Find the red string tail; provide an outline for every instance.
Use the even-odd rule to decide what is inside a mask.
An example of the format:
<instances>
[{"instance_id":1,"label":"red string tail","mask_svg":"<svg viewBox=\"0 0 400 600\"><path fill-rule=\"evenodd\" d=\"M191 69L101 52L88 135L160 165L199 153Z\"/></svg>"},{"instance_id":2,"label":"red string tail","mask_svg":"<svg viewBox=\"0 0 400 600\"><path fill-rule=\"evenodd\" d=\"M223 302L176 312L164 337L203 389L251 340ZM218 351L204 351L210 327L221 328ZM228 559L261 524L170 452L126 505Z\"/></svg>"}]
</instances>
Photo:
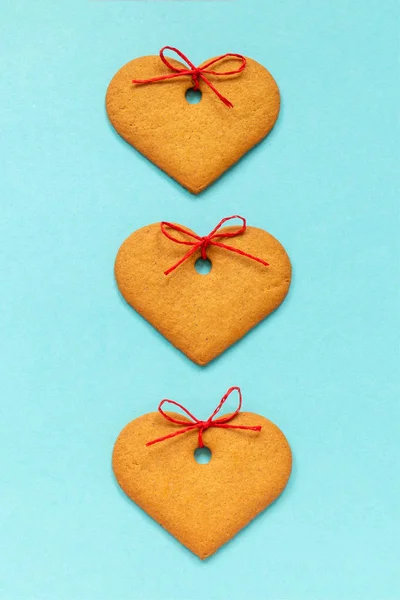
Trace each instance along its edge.
<instances>
[{"instance_id":1,"label":"red string tail","mask_svg":"<svg viewBox=\"0 0 400 600\"><path fill-rule=\"evenodd\" d=\"M235 386L228 389L222 399L207 421L202 421L198 419L182 405L172 400L165 399L160 402L158 410L165 419L172 423L183 426L183 428L161 437L155 439L146 443L147 447L193 430L198 429L198 445L200 448L204 447L203 434L206 429L213 427L228 429L237 429L253 431L259 432L263 427L259 425L254 426L234 425L229 424L240 412L242 404L242 395L239 387ZM236 410L232 413L219 418L215 418L233 391L238 391L238 404ZM162 408L164 404L170 404L179 408L188 416L191 421L179 419L168 414Z\"/></svg>"},{"instance_id":2,"label":"red string tail","mask_svg":"<svg viewBox=\"0 0 400 600\"><path fill-rule=\"evenodd\" d=\"M169 239L178 244L189 246L190 250L185 254L172 266L163 273L167 276L172 272L197 251L201 250L201 256L203 260L207 259L206 249L210 244L226 250L239 254L257 262L265 266L269 266L269 263L264 260L239 249L223 243L217 240L224 238L231 238L245 233L247 227L246 223L246 219L238 215L234 215L222 219L210 233L206 236L201 237L185 228L175 224L164 221L160 223L161 232ZM228 221L239 218L242 222L241 226L232 231L220 231L221 227ZM184 239L175 237L169 230L175 231L183 234L191 239Z\"/></svg>"},{"instance_id":3,"label":"red string tail","mask_svg":"<svg viewBox=\"0 0 400 600\"><path fill-rule=\"evenodd\" d=\"M243 55L234 53L227 53L213 59L201 67L196 67L181 51L174 47L168 46L164 46L160 51L159 55L161 60L164 64L172 73L141 80L133 79L131 83L140 84L153 83L176 78L183 76L191 76L193 83L193 89L198 91L199 87L200 79L208 86L227 107L233 108L233 104L225 97L220 93L207 77L207 75L222 77L241 73L246 68L246 59ZM230 71L214 71L209 68L218 62L227 58L239 59L240 65L237 69ZM172 64L165 55L165 50L170 50L179 56L188 66L188 68L180 68Z\"/></svg>"}]
</instances>

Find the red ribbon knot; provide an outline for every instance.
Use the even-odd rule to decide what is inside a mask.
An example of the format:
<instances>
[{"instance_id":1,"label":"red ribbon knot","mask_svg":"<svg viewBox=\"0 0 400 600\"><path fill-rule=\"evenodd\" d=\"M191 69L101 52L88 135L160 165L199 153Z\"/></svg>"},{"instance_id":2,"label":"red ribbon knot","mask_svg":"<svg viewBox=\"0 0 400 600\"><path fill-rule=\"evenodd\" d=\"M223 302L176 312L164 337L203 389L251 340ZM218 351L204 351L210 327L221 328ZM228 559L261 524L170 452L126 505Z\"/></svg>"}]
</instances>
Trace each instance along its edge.
<instances>
[{"instance_id":1,"label":"red ribbon knot","mask_svg":"<svg viewBox=\"0 0 400 600\"><path fill-rule=\"evenodd\" d=\"M168 74L143 80L132 80L132 83L141 84L152 83L184 76L191 76L193 81L193 88L196 92L199 89L200 79L210 88L227 107L233 108L233 104L216 89L206 75L219 76L227 76L241 73L246 68L246 59L242 54L229 53L219 56L210 61L201 67L196 67L179 49L169 46L165 46L160 50L159 55L162 61L173 73ZM230 71L220 72L208 69L214 64L226 58L231 58L238 59L242 62L236 70ZM188 65L187 69L174 66L164 55L164 50L170 50L175 53Z\"/></svg>"},{"instance_id":2,"label":"red ribbon knot","mask_svg":"<svg viewBox=\"0 0 400 600\"><path fill-rule=\"evenodd\" d=\"M237 429L255 431L260 431L263 426L232 425L228 423L235 418L240 412L242 404L242 395L239 387L236 386L229 388L212 414L205 422L198 419L183 406L175 401L166 399L162 400L159 405L158 410L163 417L172 423L185 426L184 428L167 435L158 438L146 443L147 447L193 430L198 429L198 447L204 448L203 438L203 434L206 429L213 427L228 429ZM238 405L234 413L216 419L214 418L220 410L230 395L234 391L238 391ZM162 408L164 403L168 403L178 407L194 422L188 425L188 420L184 421L171 416L164 412Z\"/></svg>"},{"instance_id":3,"label":"red ribbon knot","mask_svg":"<svg viewBox=\"0 0 400 600\"><path fill-rule=\"evenodd\" d=\"M167 276L197 251L200 250L202 259L206 261L207 257L206 251L208 246L212 245L241 255L258 262L265 266L269 266L269 263L262 259L254 256L241 250L218 241L221 238L231 238L243 234L246 230L246 219L238 215L223 218L207 236L199 236L180 226L172 223L163 221L160 225L162 233L169 239L179 244L191 246L191 248L178 262L164 272ZM223 224L232 219L241 219L242 225L235 230L230 232L218 232ZM180 232L192 238L197 241L186 240L186 241L176 238L167 231L167 228Z\"/></svg>"}]
</instances>

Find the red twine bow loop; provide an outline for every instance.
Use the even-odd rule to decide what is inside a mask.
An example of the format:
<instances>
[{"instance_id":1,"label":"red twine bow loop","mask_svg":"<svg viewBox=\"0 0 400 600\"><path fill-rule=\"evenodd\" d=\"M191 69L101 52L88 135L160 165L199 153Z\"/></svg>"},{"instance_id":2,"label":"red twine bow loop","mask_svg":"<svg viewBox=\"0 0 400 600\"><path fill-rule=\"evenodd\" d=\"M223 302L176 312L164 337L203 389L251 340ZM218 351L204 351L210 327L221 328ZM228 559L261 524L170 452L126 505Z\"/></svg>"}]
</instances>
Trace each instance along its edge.
<instances>
[{"instance_id":1,"label":"red twine bow loop","mask_svg":"<svg viewBox=\"0 0 400 600\"><path fill-rule=\"evenodd\" d=\"M185 426L184 428L146 443L147 447L193 430L198 429L198 447L204 448L203 438L203 434L205 430L211 427L230 429L238 429L254 431L260 431L263 426L232 425L228 423L239 414L242 404L242 395L239 387L234 386L229 388L212 414L206 421L199 420L193 415L182 405L172 400L164 399L159 405L158 410L163 417L172 423ZM239 396L237 409L231 414L218 418L214 418L220 410L230 395L233 391L237 391ZM188 425L188 420L184 421L167 414L161 407L166 403L179 407L194 423Z\"/></svg>"},{"instance_id":2,"label":"red twine bow loop","mask_svg":"<svg viewBox=\"0 0 400 600\"><path fill-rule=\"evenodd\" d=\"M200 79L208 86L227 107L233 108L233 104L217 90L205 75L220 76L227 76L241 73L246 68L246 59L242 54L228 53L220 56L210 61L201 67L196 67L179 49L165 45L160 51L160 58L164 65L174 73L142 80L132 80L132 83L139 84L152 83L184 76L191 76L193 81L193 88L196 92L199 88ZM210 67L226 58L231 58L238 59L242 62L236 70L222 72L210 70ZM188 69L176 67L168 60L164 53L166 49L176 53L188 65Z\"/></svg>"},{"instance_id":3,"label":"red twine bow loop","mask_svg":"<svg viewBox=\"0 0 400 600\"><path fill-rule=\"evenodd\" d=\"M262 259L254 256L241 250L218 241L221 238L231 238L243 234L246 230L246 219L238 215L234 215L222 219L210 233L206 236L199 236L180 226L169 222L164 221L159 224L162 232L167 238L176 243L184 245L191 246L191 248L177 263L165 271L164 274L168 275L184 262L198 250L200 250L202 259L206 261L207 257L206 250L209 245L213 245L236 253L258 262L265 266L269 266L269 263ZM235 230L230 232L218 232L223 224L232 219L241 219L242 225ZM168 232L167 228L183 233L196 241L178 239Z\"/></svg>"}]
</instances>

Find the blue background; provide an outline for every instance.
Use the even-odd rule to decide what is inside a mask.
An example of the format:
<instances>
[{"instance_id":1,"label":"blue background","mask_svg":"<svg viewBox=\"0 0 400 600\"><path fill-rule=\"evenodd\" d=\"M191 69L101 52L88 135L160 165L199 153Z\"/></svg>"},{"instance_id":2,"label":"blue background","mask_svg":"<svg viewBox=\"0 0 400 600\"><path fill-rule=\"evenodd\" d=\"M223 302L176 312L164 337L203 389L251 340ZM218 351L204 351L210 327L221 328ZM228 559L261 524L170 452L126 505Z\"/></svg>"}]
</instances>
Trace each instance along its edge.
<instances>
[{"instance_id":1,"label":"blue background","mask_svg":"<svg viewBox=\"0 0 400 600\"><path fill-rule=\"evenodd\" d=\"M392 600L400 597L395 579L399 535L398 346L399 214L396 197L399 139L395 111L399 100L398 67L399 4L394 0L345 0L196 2L2 1L1 71L1 390L0 597L5 600L216 600L252 598L271 600ZM292 445L295 470L283 497L209 561L200 562L124 496L113 479L110 463L113 442L128 421L155 408L164 396L183 402L200 417L207 417L230 384L243 387L244 409L264 414L279 425ZM281 309L206 369L192 364L121 300L113 280L113 262L120 243L136 228L164 219L180 222L205 235L224 215L243 214L250 224L267 229L285 245L294 265L291 293ZM116 136L105 117L104 96L109 80L122 65L136 56L156 53L163 44L177 45L196 63L228 51L246 54L264 64L276 78L282 93L282 112L272 135L223 178L199 197L191 196Z\"/></svg>"}]
</instances>

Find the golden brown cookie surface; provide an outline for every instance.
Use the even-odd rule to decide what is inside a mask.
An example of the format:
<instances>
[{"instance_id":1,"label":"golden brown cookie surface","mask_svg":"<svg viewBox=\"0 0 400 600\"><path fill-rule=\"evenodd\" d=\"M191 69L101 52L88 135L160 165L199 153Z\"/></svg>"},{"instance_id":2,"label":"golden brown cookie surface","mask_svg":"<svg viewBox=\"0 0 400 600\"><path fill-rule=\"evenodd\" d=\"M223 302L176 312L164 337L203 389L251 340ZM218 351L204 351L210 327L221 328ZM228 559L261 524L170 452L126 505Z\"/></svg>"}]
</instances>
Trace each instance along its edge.
<instances>
[{"instance_id":1,"label":"golden brown cookie surface","mask_svg":"<svg viewBox=\"0 0 400 600\"><path fill-rule=\"evenodd\" d=\"M183 544L202 559L211 555L278 497L284 489L290 476L292 460L289 444L280 429L270 421L259 415L247 412L240 413L231 423L235 425L263 426L260 432L241 430L211 428L204 432L204 444L213 452L209 464L198 464L194 458L194 452L198 445L198 436L195 430L147 447L146 443L153 439L175 431L177 426L168 422L156 411L135 419L122 430L115 444L112 461L114 473L120 486L129 497ZM169 413L181 419L181 415Z\"/></svg>"},{"instance_id":2,"label":"golden brown cookie surface","mask_svg":"<svg viewBox=\"0 0 400 600\"><path fill-rule=\"evenodd\" d=\"M271 74L260 64L248 57L244 72L226 77L207 76L211 83L234 104L233 108L227 108L204 82L200 82L202 97L198 104L189 104L184 95L193 85L191 77L187 76L165 81L140 85L131 83L133 79L145 79L171 73L158 56L145 56L131 61L122 67L111 80L106 94L106 109L111 123L121 136L150 160L191 192L197 194L207 187L269 133L278 117L280 102L279 90ZM225 59L222 63L215 65L215 71L229 71L238 68L237 60ZM181 68L186 66L173 59L169 59L172 64Z\"/></svg>"},{"instance_id":3,"label":"golden brown cookie surface","mask_svg":"<svg viewBox=\"0 0 400 600\"><path fill-rule=\"evenodd\" d=\"M188 248L171 241L161 233L159 222L136 230L120 247L115 264L115 275L118 286L125 300L175 346L197 364L205 365L238 340L282 303L288 291L291 278L291 265L285 249L273 236L261 229L248 226L244 234L227 240L230 245L269 262L268 268L248 258L215 246L207 247L207 255L212 264L211 272L206 275L198 274L194 265L201 252L196 253L169 275L164 275L164 271L182 258ZM233 231L234 227L224 227L220 232Z\"/></svg>"}]
</instances>

